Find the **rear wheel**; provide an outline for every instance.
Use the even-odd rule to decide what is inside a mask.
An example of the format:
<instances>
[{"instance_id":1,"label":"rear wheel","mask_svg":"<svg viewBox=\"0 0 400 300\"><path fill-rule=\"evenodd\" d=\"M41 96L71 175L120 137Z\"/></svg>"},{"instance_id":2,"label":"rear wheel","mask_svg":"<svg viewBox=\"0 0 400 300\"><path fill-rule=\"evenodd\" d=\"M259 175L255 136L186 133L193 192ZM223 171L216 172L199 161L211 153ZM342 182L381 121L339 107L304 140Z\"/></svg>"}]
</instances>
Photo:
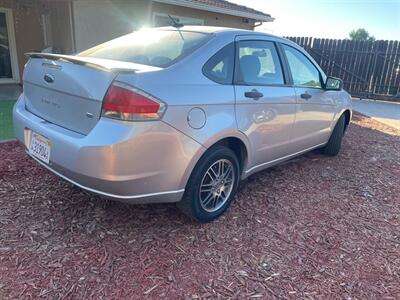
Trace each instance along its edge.
<instances>
[{"instance_id":1,"label":"rear wheel","mask_svg":"<svg viewBox=\"0 0 400 300\"><path fill-rule=\"evenodd\" d=\"M188 216L200 222L208 222L213 220L220 216L229 206L237 191L239 185L240 175L240 171L239 162L234 152L229 148L222 146L215 146L207 151L205 155L200 160L193 171L188 182L183 199L176 204L180 210Z\"/></svg>"},{"instance_id":2,"label":"rear wheel","mask_svg":"<svg viewBox=\"0 0 400 300\"><path fill-rule=\"evenodd\" d=\"M346 116L342 115L337 122L333 131L327 144L323 149L322 147L322 153L329 156L337 156L340 150L345 128L345 117Z\"/></svg>"}]
</instances>

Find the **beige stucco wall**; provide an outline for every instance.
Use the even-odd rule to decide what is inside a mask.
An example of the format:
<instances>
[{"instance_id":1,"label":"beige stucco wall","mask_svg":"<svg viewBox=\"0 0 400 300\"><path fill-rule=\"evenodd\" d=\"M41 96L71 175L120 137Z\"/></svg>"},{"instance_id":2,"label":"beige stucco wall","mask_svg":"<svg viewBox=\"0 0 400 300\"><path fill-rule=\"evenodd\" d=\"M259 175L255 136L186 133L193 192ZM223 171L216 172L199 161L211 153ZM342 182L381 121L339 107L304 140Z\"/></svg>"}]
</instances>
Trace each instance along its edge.
<instances>
[{"instance_id":1,"label":"beige stucco wall","mask_svg":"<svg viewBox=\"0 0 400 300\"><path fill-rule=\"evenodd\" d=\"M49 0L47 1L49 9L51 29L52 29L53 52L58 53L72 53L74 50L74 45L73 38L71 20L72 22L71 13L71 2L68 0Z\"/></svg>"},{"instance_id":2,"label":"beige stucco wall","mask_svg":"<svg viewBox=\"0 0 400 300\"><path fill-rule=\"evenodd\" d=\"M186 17L190 17L204 20L204 25L215 26L233 27L252 30L254 25L254 20L248 20L248 23L243 22L243 18L205 11L172 5L159 3L148 0L137 0L133 1L123 0L60 0L56 1L51 1L51 17L54 47L57 52L70 53L74 50L78 52L98 44L139 29L143 26L153 26L153 13L162 13ZM69 22L72 22L72 26L68 26Z\"/></svg>"},{"instance_id":3,"label":"beige stucco wall","mask_svg":"<svg viewBox=\"0 0 400 300\"><path fill-rule=\"evenodd\" d=\"M150 15L150 8L151 2L147 0L137 0L133 1L119 0L73 0L73 17L76 51L80 51L117 37L137 30L148 22L148 18Z\"/></svg>"},{"instance_id":4,"label":"beige stucco wall","mask_svg":"<svg viewBox=\"0 0 400 300\"><path fill-rule=\"evenodd\" d=\"M12 9L15 36L17 53L18 66L20 73L20 78L22 78L22 73L26 58L23 54L27 52L40 51L44 46L43 33L41 23L41 17L42 7L39 1L33 0L0 0L0 7L5 8Z\"/></svg>"},{"instance_id":5,"label":"beige stucco wall","mask_svg":"<svg viewBox=\"0 0 400 300\"><path fill-rule=\"evenodd\" d=\"M204 20L204 25L209 26L213 26L230 27L244 29L253 30L254 24L254 20L249 20L248 19L249 23L245 23L241 20L244 18L233 16L227 15L205 11L195 9L172 5L155 2L153 2L152 7L152 13L162 13L179 16L196 18Z\"/></svg>"},{"instance_id":6,"label":"beige stucco wall","mask_svg":"<svg viewBox=\"0 0 400 300\"><path fill-rule=\"evenodd\" d=\"M53 51L57 53L70 53L84 49L138 29L143 25L152 26L153 13L163 13L200 19L204 20L204 25L242 28L247 29L253 29L254 21L250 19L248 23L243 22L242 18L172 5L157 3L147 0L137 0L133 1L123 0L0 0L0 7L12 9L17 53L18 66L21 78L26 58L23 53L41 50L45 47L43 33L41 14L49 15L51 27L51 36Z\"/></svg>"}]
</instances>

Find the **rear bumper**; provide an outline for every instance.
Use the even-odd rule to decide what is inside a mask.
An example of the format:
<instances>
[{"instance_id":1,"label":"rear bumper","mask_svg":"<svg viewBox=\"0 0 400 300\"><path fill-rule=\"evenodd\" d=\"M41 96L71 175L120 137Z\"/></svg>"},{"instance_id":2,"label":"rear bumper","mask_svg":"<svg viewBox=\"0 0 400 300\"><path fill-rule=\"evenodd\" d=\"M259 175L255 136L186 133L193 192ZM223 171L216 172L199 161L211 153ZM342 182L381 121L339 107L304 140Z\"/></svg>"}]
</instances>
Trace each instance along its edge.
<instances>
[{"instance_id":1,"label":"rear bumper","mask_svg":"<svg viewBox=\"0 0 400 300\"><path fill-rule=\"evenodd\" d=\"M13 116L16 137L27 147L30 142L31 131L33 131L51 140L51 152L49 165L35 158L36 161L57 175L74 184L84 189L116 200L132 203L176 202L181 199L186 183L195 164L205 150L200 144L163 122L124 122L108 119L102 117L88 135L82 135L45 121L25 109L23 93L14 108Z\"/></svg>"}]
</instances>

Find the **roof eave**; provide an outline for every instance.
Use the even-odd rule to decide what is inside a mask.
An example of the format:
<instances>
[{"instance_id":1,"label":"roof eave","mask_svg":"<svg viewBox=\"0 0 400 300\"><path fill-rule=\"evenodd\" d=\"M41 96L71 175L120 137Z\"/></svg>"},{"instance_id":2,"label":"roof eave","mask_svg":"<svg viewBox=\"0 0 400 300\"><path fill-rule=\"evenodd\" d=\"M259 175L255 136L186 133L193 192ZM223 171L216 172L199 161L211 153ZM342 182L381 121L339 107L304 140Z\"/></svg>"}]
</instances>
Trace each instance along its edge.
<instances>
[{"instance_id":1,"label":"roof eave","mask_svg":"<svg viewBox=\"0 0 400 300\"><path fill-rule=\"evenodd\" d=\"M180 6L207 11L235 16L250 19L257 21L266 22L271 22L276 19L269 16L260 14L250 13L223 8L213 6L190 2L179 0L152 0L155 2L170 4Z\"/></svg>"}]
</instances>

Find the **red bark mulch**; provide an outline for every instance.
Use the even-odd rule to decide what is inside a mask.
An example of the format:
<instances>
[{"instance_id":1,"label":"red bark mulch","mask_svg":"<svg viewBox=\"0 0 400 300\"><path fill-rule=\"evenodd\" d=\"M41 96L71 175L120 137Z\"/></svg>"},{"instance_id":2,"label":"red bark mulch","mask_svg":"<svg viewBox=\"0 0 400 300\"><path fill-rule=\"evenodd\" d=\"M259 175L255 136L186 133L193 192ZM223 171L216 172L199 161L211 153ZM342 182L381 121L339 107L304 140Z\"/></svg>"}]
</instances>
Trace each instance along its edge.
<instances>
[{"instance_id":1,"label":"red bark mulch","mask_svg":"<svg viewBox=\"0 0 400 300\"><path fill-rule=\"evenodd\" d=\"M166 298L170 299L227 298L250 299L256 298L369 299L400 299L400 132L357 114L345 138L341 154L333 159L314 152L255 175L243 182L239 193L229 211L221 219L209 224L196 224L178 212L174 205L130 206L105 200L85 192L56 177L27 157L22 148L15 143L0 144L0 299L12 298L89 299L124 299Z\"/></svg>"}]
</instances>

